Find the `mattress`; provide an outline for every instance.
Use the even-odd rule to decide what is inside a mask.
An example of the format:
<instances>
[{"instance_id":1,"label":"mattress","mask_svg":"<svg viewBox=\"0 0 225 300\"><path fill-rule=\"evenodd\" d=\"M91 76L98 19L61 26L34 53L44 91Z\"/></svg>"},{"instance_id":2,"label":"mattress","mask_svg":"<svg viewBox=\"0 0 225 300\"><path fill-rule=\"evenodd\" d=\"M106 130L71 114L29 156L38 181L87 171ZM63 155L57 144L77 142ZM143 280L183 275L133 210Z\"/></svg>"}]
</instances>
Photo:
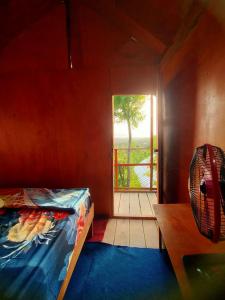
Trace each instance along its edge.
<instances>
[{"instance_id":1,"label":"mattress","mask_svg":"<svg viewBox=\"0 0 225 300\"><path fill-rule=\"evenodd\" d=\"M30 299L35 300L56 300L63 281L66 275L69 263L74 247L83 227L90 208L90 195L88 189L23 189L17 190L0 190L0 203L1 207L0 212L0 300L6 300L11 299L26 300Z\"/></svg>"}]
</instances>

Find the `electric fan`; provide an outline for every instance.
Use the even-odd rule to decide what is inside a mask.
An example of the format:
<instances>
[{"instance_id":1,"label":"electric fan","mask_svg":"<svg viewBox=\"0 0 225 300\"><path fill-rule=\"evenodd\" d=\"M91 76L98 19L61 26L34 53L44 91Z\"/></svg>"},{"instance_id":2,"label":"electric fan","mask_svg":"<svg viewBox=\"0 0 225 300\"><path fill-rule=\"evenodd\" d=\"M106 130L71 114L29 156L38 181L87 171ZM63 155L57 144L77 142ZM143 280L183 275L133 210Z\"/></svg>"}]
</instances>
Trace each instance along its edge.
<instances>
[{"instance_id":1,"label":"electric fan","mask_svg":"<svg viewBox=\"0 0 225 300\"><path fill-rule=\"evenodd\" d=\"M208 144L196 148L190 167L190 197L192 210L198 228L201 234L214 242L217 242L221 240L225 240L225 155L222 149Z\"/></svg>"}]
</instances>

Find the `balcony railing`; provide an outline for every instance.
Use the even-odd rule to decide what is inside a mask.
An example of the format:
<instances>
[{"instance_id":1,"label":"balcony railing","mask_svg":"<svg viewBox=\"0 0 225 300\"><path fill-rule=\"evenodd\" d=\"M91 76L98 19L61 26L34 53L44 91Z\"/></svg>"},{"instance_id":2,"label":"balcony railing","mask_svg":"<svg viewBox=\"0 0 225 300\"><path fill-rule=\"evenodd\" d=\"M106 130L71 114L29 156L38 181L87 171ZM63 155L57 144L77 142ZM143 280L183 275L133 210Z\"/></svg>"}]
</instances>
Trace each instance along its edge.
<instances>
[{"instance_id":1,"label":"balcony railing","mask_svg":"<svg viewBox=\"0 0 225 300\"><path fill-rule=\"evenodd\" d=\"M117 191L133 190L138 191L157 191L157 153L153 153L153 151L150 151L150 148L130 148L130 161L131 162L127 163L128 159L128 148L114 148L114 190Z\"/></svg>"}]
</instances>

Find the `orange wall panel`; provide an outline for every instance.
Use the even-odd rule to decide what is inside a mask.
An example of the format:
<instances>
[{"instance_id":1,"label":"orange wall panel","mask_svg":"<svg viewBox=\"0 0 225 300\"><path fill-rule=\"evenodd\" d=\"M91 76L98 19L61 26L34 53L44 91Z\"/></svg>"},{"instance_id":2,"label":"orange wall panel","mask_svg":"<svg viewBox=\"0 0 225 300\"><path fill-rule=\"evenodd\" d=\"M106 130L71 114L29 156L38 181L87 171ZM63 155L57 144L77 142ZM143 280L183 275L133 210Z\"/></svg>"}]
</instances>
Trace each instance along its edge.
<instances>
[{"instance_id":1,"label":"orange wall panel","mask_svg":"<svg viewBox=\"0 0 225 300\"><path fill-rule=\"evenodd\" d=\"M112 93L130 93L149 92L155 89L155 67L147 67L139 50L133 53L133 58L124 57L120 50L127 38L117 27L107 23L92 10L81 7L79 22L81 37L82 67L69 70L67 63L67 51L64 9L62 5L58 5L52 11L10 42L0 53L0 152L1 158L0 187L19 187L23 186L36 187L40 186L53 187L89 187L94 201L96 214L102 214L109 215L112 211ZM113 63L115 58L117 63L115 72ZM142 59L139 65L139 53Z\"/></svg>"},{"instance_id":2,"label":"orange wall panel","mask_svg":"<svg viewBox=\"0 0 225 300\"><path fill-rule=\"evenodd\" d=\"M85 72L59 72L52 73L42 72L33 74L30 78L21 75L8 78L0 78L0 98L5 100L1 101L0 122L1 129L0 136L1 170L0 178L1 186L52 187L89 187L96 205L96 209L99 214L110 212L110 200L112 192L111 173L111 137L112 133L111 120L111 99L105 79L106 75L104 72L91 71Z\"/></svg>"},{"instance_id":3,"label":"orange wall panel","mask_svg":"<svg viewBox=\"0 0 225 300\"><path fill-rule=\"evenodd\" d=\"M167 202L184 202L189 201L188 184L189 167L194 148L205 143L209 143L222 147L225 151L225 90L224 86L225 78L225 60L224 56L225 46L225 21L221 23L221 18L219 19L208 10L201 18L197 27L190 35L181 48L161 71L164 79L164 112L163 116L164 140L164 149L163 153L164 167L164 182L163 186L164 200ZM224 9L223 12L225 18Z\"/></svg>"},{"instance_id":4,"label":"orange wall panel","mask_svg":"<svg viewBox=\"0 0 225 300\"><path fill-rule=\"evenodd\" d=\"M111 88L112 94L116 95L121 94L145 94L147 95L152 93L155 94L157 89L156 77L157 71L157 67L153 65L149 66L145 65L146 66L121 66L119 67L113 66L110 71L111 77Z\"/></svg>"}]
</instances>

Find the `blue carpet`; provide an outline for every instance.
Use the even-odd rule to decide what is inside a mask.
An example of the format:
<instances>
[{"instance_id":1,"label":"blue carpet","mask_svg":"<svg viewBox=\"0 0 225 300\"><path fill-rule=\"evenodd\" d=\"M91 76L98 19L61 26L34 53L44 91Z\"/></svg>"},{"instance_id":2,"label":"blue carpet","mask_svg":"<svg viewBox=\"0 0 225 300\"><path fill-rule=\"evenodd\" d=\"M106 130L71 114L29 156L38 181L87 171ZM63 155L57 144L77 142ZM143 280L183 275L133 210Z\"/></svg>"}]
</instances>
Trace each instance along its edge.
<instances>
[{"instance_id":1,"label":"blue carpet","mask_svg":"<svg viewBox=\"0 0 225 300\"><path fill-rule=\"evenodd\" d=\"M157 249L135 248L116 246L103 243L86 243L83 249L72 277L66 294L64 300L123 300L155 299L154 300L168 299L172 300L179 299L179 293L177 283L165 250L161 252Z\"/></svg>"}]
</instances>

